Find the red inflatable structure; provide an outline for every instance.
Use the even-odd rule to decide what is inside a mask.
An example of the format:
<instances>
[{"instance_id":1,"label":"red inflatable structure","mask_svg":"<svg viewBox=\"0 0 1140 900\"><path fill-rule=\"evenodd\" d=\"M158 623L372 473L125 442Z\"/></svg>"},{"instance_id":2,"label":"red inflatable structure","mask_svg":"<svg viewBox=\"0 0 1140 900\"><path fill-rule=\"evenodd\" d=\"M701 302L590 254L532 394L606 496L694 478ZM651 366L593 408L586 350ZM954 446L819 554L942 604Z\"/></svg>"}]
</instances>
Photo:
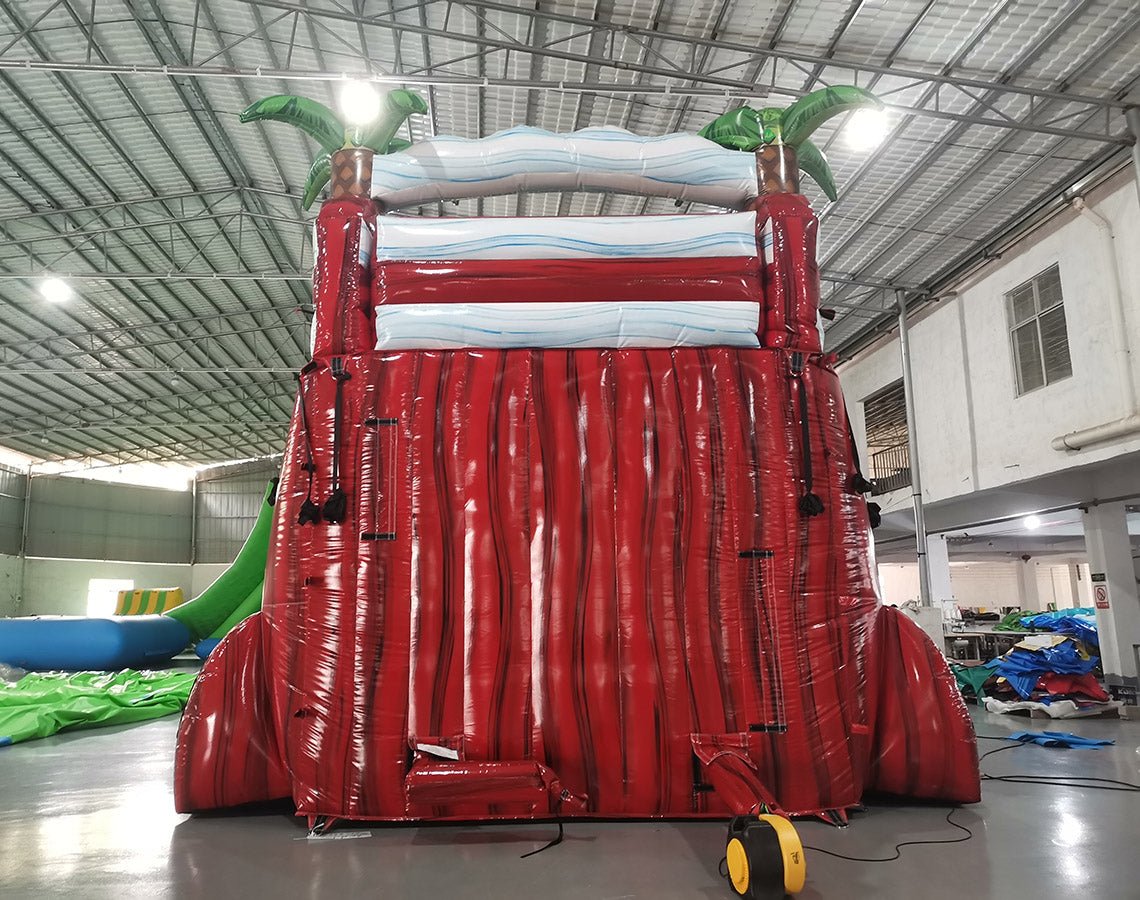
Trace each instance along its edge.
<instances>
[{"instance_id":1,"label":"red inflatable structure","mask_svg":"<svg viewBox=\"0 0 1140 900\"><path fill-rule=\"evenodd\" d=\"M762 811L819 815L840 823L869 791L957 802L980 799L976 744L968 716L941 652L909 618L877 601L867 508L838 379L819 342L815 215L801 194L771 193L726 216L672 217L748 224L752 249L686 257L526 252L445 254L456 220L400 218L372 199L364 166L355 179L318 217L313 361L303 370L278 493L263 610L232 631L205 663L179 730L175 783L178 810L197 811L286 797L311 821L607 817L718 817ZM611 304L665 303L664 328L694 300L755 316L744 338L684 325L676 338L639 339L624 319L617 338L523 347L495 343L438 349L447 329L516 302L520 321L537 305L579 301L592 317ZM384 342L423 304L448 322L415 347L415 337ZM405 227L441 235L428 259L392 251L393 234ZM513 220L528 235L539 220Z\"/></svg>"}]
</instances>

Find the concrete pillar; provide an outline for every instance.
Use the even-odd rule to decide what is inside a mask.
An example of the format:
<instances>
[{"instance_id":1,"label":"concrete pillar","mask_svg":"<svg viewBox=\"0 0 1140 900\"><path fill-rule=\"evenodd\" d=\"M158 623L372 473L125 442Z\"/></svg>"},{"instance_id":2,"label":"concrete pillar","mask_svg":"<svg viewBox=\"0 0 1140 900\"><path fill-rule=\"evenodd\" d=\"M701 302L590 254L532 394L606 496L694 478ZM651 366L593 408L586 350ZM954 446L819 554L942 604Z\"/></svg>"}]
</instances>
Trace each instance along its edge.
<instances>
[{"instance_id":1,"label":"concrete pillar","mask_svg":"<svg viewBox=\"0 0 1140 900\"><path fill-rule=\"evenodd\" d=\"M1079 608L1082 604L1082 587L1081 564L1077 562L1070 562L1068 566L1070 586L1071 604L1072 608Z\"/></svg>"},{"instance_id":2,"label":"concrete pillar","mask_svg":"<svg viewBox=\"0 0 1140 900\"><path fill-rule=\"evenodd\" d=\"M952 585L947 542L944 535L927 535L926 539L928 567L929 567L931 600L935 606L941 606L954 601L954 594Z\"/></svg>"},{"instance_id":3,"label":"concrete pillar","mask_svg":"<svg viewBox=\"0 0 1140 900\"><path fill-rule=\"evenodd\" d=\"M1120 502L1098 505L1088 509L1083 518L1086 548L1090 567L1090 582L1096 614L1101 659L1107 683L1120 698L1136 703L1137 670L1136 649L1140 644L1140 598L1137 591L1136 577L1127 525L1125 504Z\"/></svg>"},{"instance_id":4,"label":"concrete pillar","mask_svg":"<svg viewBox=\"0 0 1140 900\"><path fill-rule=\"evenodd\" d=\"M1019 604L1023 610L1040 611L1042 607L1038 588L1036 563L1032 559L1026 560L1018 559L1018 590Z\"/></svg>"}]
</instances>

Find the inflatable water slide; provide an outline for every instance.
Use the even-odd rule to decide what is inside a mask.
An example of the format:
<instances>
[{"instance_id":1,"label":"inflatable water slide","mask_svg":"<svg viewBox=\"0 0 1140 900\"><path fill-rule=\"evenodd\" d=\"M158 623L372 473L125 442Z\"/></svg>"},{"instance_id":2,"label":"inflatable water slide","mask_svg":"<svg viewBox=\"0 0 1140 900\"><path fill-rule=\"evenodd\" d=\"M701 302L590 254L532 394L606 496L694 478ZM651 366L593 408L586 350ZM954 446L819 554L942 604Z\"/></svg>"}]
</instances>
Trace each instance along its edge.
<instances>
[{"instance_id":1,"label":"inflatable water slide","mask_svg":"<svg viewBox=\"0 0 1140 900\"><path fill-rule=\"evenodd\" d=\"M718 126L714 139L682 134L644 138L614 127L555 134L520 127L477 141L441 136L391 153L346 138L320 109L281 97L243 117L290 118L324 143L332 195L317 215L312 360L302 369L272 528L263 608L238 625L207 660L180 725L174 778L177 809L192 812L287 797L316 830L341 819L394 821L733 816L814 815L839 823L872 791L959 803L980 797L976 745L968 716L942 654L912 621L877 598L867 502L834 362L821 346L815 214L798 188L799 168L829 178L806 134L842 106L827 89L773 118L763 111ZM698 211L668 215L471 218L413 216L414 207L518 191L599 191L694 202Z\"/></svg>"},{"instance_id":2,"label":"inflatable water slide","mask_svg":"<svg viewBox=\"0 0 1140 900\"><path fill-rule=\"evenodd\" d=\"M276 478L268 486L253 529L232 564L197 597L168 609L162 614L132 614L103 617L44 616L0 619L0 662L23 669L75 671L91 670L110 671L135 667L152 667L168 661L192 644L203 657L239 622L260 610L276 487ZM139 598L129 601L137 609L143 600L142 591Z\"/></svg>"}]
</instances>

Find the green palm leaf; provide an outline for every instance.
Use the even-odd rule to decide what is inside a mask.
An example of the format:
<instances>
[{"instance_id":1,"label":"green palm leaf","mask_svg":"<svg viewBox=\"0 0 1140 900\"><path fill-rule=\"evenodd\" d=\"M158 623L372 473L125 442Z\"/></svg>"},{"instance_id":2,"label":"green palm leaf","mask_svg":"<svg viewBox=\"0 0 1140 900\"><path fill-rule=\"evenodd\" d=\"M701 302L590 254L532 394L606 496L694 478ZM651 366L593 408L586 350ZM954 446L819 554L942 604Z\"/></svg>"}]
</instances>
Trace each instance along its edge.
<instances>
[{"instance_id":1,"label":"green palm leaf","mask_svg":"<svg viewBox=\"0 0 1140 900\"><path fill-rule=\"evenodd\" d=\"M311 206L320 192L330 180L331 174L331 156L327 154L320 154L310 168L303 190L302 208L307 211Z\"/></svg>"},{"instance_id":2,"label":"green palm leaf","mask_svg":"<svg viewBox=\"0 0 1140 900\"><path fill-rule=\"evenodd\" d=\"M837 198L837 188L832 171L823 153L812 142L805 140L796 148L797 160L800 169L815 181L823 190L828 199L834 202Z\"/></svg>"},{"instance_id":3,"label":"green palm leaf","mask_svg":"<svg viewBox=\"0 0 1140 900\"><path fill-rule=\"evenodd\" d=\"M750 107L745 106L725 113L705 126L697 133L701 136L729 149L752 152L761 145L763 129L758 112Z\"/></svg>"},{"instance_id":4,"label":"green palm leaf","mask_svg":"<svg viewBox=\"0 0 1140 900\"><path fill-rule=\"evenodd\" d=\"M255 102L242 112L239 118L242 123L264 120L280 121L297 127L318 141L325 151L331 153L345 146L345 128L333 111L321 103L307 98L290 95L274 95Z\"/></svg>"},{"instance_id":5,"label":"green palm leaf","mask_svg":"<svg viewBox=\"0 0 1140 900\"><path fill-rule=\"evenodd\" d=\"M882 103L872 94L864 89L848 85L838 85L813 92L801 98L782 113L780 124L784 143L799 147L822 123L835 116L859 108L882 108Z\"/></svg>"},{"instance_id":6,"label":"green palm leaf","mask_svg":"<svg viewBox=\"0 0 1140 900\"><path fill-rule=\"evenodd\" d=\"M386 152L385 149L403 123L412 115L425 113L428 109L426 101L418 94L402 89L387 92L384 99L384 107L377 119L359 138L356 144L369 148L378 153Z\"/></svg>"}]
</instances>

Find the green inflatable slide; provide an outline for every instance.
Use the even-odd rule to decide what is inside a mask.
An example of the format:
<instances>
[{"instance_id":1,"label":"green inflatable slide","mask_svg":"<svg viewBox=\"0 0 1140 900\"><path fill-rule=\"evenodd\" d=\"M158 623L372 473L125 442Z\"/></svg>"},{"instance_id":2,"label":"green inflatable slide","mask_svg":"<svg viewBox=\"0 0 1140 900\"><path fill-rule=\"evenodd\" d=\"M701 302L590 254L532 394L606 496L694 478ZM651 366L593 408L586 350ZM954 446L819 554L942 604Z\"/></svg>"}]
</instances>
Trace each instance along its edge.
<instances>
[{"instance_id":1,"label":"green inflatable slide","mask_svg":"<svg viewBox=\"0 0 1140 900\"><path fill-rule=\"evenodd\" d=\"M267 486L258 518L234 562L199 596L165 613L187 627L195 643L210 641L209 649L239 622L260 610L277 482L275 478Z\"/></svg>"}]
</instances>

